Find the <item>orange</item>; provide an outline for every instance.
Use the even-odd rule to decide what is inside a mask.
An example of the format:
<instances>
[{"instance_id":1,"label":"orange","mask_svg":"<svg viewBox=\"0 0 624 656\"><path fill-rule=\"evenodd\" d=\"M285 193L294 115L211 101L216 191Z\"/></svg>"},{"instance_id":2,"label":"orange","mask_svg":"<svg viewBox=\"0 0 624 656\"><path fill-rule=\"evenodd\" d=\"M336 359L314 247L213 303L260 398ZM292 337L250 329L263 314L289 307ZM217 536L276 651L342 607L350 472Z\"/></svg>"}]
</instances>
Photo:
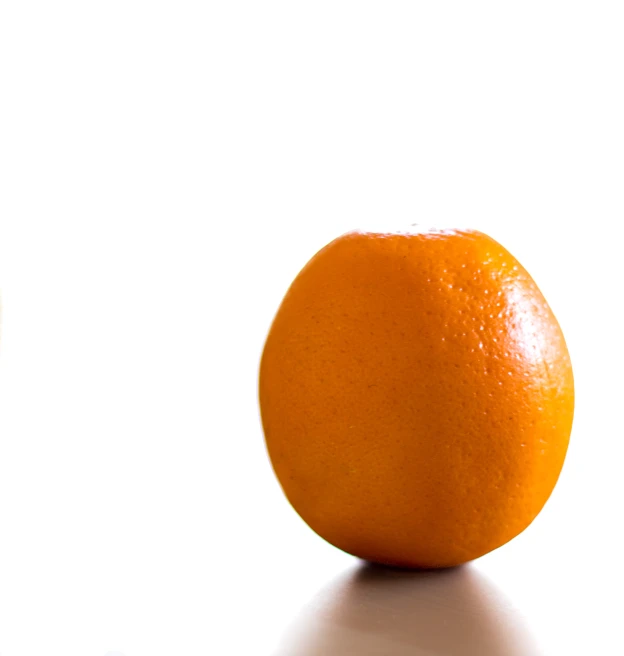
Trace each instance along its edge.
<instances>
[{"instance_id":1,"label":"orange","mask_svg":"<svg viewBox=\"0 0 624 656\"><path fill-rule=\"evenodd\" d=\"M511 254L487 235L471 230L422 230L416 227L404 232L350 232L334 240L311 259L291 285L270 328L260 367L259 396L264 433L273 468L290 503L313 530L336 547L363 559L396 566L426 568L454 566L483 555L511 540L530 524L549 498L562 468L570 436L574 403L572 367L561 328L533 279Z\"/></svg>"}]
</instances>

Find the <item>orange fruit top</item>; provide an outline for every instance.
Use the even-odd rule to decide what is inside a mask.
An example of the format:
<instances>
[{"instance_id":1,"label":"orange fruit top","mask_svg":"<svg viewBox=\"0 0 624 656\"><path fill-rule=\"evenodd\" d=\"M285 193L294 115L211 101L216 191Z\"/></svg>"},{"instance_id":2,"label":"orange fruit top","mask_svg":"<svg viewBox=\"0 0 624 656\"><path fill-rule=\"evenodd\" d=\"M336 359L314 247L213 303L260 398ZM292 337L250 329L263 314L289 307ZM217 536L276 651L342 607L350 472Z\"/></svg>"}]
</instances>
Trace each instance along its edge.
<instances>
[{"instance_id":1,"label":"orange fruit top","mask_svg":"<svg viewBox=\"0 0 624 656\"><path fill-rule=\"evenodd\" d=\"M572 423L574 400L572 369L564 338L556 319L532 278L513 256L487 235L472 230L414 230L410 232L352 232L339 237L316 254L294 280L279 309L267 337L260 368L259 396L263 426L272 466L290 503L311 528L336 547L368 560L405 567L444 567L463 563L497 548L524 530L540 511L555 486L564 461Z\"/></svg>"}]
</instances>

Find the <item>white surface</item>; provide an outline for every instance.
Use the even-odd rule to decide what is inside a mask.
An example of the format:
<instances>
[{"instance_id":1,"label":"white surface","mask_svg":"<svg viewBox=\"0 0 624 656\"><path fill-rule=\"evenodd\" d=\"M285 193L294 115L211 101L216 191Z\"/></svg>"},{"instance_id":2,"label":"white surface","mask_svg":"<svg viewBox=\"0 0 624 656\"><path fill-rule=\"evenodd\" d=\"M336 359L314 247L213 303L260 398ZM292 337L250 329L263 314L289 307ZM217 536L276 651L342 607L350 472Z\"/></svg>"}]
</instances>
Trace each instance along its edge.
<instances>
[{"instance_id":1,"label":"white surface","mask_svg":"<svg viewBox=\"0 0 624 656\"><path fill-rule=\"evenodd\" d=\"M102 2L5 0L0 6L0 279L4 303L0 348L0 655L125 656L403 654L622 654L622 438L621 232L624 162L624 10L619 2L438 3L388 2ZM534 275L561 321L572 353L577 383L577 412L571 448L559 486L540 518L518 540L462 570L439 577L371 572L315 537L287 506L267 463L256 409L256 372L263 339L278 302L293 276L320 245L349 228L378 221L463 223L488 232L513 252Z\"/></svg>"}]
</instances>

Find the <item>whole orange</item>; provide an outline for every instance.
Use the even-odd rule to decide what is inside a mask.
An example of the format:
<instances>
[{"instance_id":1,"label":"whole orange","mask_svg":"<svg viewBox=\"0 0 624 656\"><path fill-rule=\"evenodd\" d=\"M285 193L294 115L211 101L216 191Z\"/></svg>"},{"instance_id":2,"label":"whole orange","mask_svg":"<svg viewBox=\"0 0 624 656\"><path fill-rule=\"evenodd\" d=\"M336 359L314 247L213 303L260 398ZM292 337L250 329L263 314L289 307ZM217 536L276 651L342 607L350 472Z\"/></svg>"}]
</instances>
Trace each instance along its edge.
<instances>
[{"instance_id":1,"label":"whole orange","mask_svg":"<svg viewBox=\"0 0 624 656\"><path fill-rule=\"evenodd\" d=\"M558 479L569 442L574 404L572 367L561 329L535 282L514 257L488 235L472 230L424 230L414 227L407 231L385 232L354 231L341 236L317 253L294 280L278 311L267 338L260 367L260 407L268 451L277 477L290 503L314 531L340 549L367 560L404 567L446 567L466 562L501 546L524 530L542 509Z\"/></svg>"}]
</instances>

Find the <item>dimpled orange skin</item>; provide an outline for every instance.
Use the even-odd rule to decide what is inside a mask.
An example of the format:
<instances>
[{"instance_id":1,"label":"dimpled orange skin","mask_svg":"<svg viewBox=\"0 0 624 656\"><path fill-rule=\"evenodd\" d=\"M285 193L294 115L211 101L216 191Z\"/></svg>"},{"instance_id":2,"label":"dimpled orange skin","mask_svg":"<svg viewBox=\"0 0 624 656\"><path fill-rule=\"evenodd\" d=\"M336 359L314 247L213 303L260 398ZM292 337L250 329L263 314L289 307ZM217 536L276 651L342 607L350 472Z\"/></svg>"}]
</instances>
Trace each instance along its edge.
<instances>
[{"instance_id":1,"label":"dimpled orange skin","mask_svg":"<svg viewBox=\"0 0 624 656\"><path fill-rule=\"evenodd\" d=\"M363 559L401 567L428 568L455 566L483 555L511 540L530 524L549 498L562 468L572 426L574 395L572 368L562 331L536 284L518 261L492 238L472 230L424 230L409 232L350 232L336 239L314 256L291 285L272 324L262 356L259 387L261 413L268 451L277 477L290 503L313 530L336 547Z\"/></svg>"}]
</instances>

